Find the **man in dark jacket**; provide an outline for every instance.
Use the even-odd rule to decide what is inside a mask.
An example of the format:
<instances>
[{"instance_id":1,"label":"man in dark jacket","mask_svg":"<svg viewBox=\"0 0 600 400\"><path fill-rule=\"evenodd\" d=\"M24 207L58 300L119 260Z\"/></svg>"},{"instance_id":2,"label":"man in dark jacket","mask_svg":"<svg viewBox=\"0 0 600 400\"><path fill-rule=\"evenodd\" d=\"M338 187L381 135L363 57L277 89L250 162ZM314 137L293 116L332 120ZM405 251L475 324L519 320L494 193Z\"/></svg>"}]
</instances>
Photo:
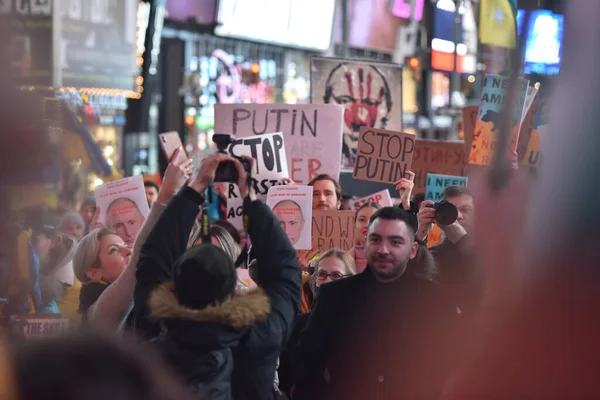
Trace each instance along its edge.
<instances>
[{"instance_id":1,"label":"man in dark jacket","mask_svg":"<svg viewBox=\"0 0 600 400\"><path fill-rule=\"evenodd\" d=\"M416 221L414 216L398 208L387 207L379 210L371 217L366 247L368 266L362 274L328 284L321 289L305 330L301 335L294 399L410 399L433 398L440 392L449 371L450 354L447 354L447 341L453 341L456 315L455 306L446 300L443 290L433 283L417 276L407 266L409 260L415 257L418 246L415 242Z\"/></svg>"},{"instance_id":2,"label":"man in dark jacket","mask_svg":"<svg viewBox=\"0 0 600 400\"><path fill-rule=\"evenodd\" d=\"M159 336L155 341L167 359L201 398L220 399L269 399L274 397L273 383L278 355L288 338L300 301L301 273L295 256L295 252L272 212L249 192L245 171L238 161L223 155L214 155L205 159L197 177L174 197L158 220L143 247L137 270L134 313L138 332L147 337ZM186 251L186 246L200 205L205 201L201 195L213 181L218 164L224 161L233 162L238 169L240 192L245 199L244 210L249 222L249 234L257 255L260 289L239 297L233 295L237 276L233 263L222 250L210 244L204 244ZM157 320L166 328L161 331Z\"/></svg>"}]
</instances>

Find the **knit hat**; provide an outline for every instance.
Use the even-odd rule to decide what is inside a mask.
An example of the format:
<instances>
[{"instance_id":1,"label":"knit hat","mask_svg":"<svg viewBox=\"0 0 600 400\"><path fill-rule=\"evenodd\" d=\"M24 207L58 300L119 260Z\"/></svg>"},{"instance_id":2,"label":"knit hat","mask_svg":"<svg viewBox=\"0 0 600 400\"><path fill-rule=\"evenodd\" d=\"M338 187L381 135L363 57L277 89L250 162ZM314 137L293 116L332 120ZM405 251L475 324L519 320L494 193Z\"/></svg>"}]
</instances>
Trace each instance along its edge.
<instances>
[{"instance_id":1,"label":"knit hat","mask_svg":"<svg viewBox=\"0 0 600 400\"><path fill-rule=\"evenodd\" d=\"M209 305L221 303L231 296L234 292L237 280L237 274L233 262L223 250L211 244L203 244L192 248L182 255L174 265L174 289L179 302L183 306L194 309L201 309Z\"/></svg>"},{"instance_id":2,"label":"knit hat","mask_svg":"<svg viewBox=\"0 0 600 400\"><path fill-rule=\"evenodd\" d=\"M54 214L50 211L43 207L32 207L25 212L25 224L27 228L32 230L33 237L34 236L41 234L51 235L57 231L57 222Z\"/></svg>"}]
</instances>

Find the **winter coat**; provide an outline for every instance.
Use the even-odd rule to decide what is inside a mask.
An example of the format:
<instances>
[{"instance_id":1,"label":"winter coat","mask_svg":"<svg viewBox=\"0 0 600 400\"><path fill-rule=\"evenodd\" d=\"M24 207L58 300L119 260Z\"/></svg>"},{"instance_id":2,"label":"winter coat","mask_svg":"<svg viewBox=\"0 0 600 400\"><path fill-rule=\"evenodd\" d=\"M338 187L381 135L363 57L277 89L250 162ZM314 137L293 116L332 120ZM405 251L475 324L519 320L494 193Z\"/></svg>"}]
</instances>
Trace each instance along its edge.
<instances>
[{"instance_id":1,"label":"winter coat","mask_svg":"<svg viewBox=\"0 0 600 400\"><path fill-rule=\"evenodd\" d=\"M443 287L418 276L409 268L401 278L389 283L379 283L368 266L363 273L325 285L321 288L305 329L301 335L296 368L295 399L306 400L311 399L429 399L438 396L454 362L453 354L458 318L455 306L448 301Z\"/></svg>"},{"instance_id":2,"label":"winter coat","mask_svg":"<svg viewBox=\"0 0 600 400\"><path fill-rule=\"evenodd\" d=\"M256 275L260 290L240 297L233 297L230 304L193 312L179 308L171 300L169 309L178 308L180 317L166 319L166 313L157 313L157 293L152 295L151 310L148 306L148 301L153 291L160 287L164 296L164 284L172 280L172 266L184 252L200 205L204 202L203 196L185 186L170 202L154 226L142 248L137 269L133 311L137 334L149 338L164 337L157 341L169 360L183 369L183 376L189 378L188 383L204 392L214 393L225 398L228 394L237 400L250 399L269 399L274 397L273 381L275 376L278 355L283 348L291 332L300 302L301 273L294 250L278 221L267 206L259 201L244 204L244 211L249 217L249 234L257 261ZM240 307L249 300L267 299L271 306L266 313L263 307ZM231 314L246 309L246 318L243 324L234 323ZM209 376L203 373L213 369L214 375ZM159 320L167 330L161 331ZM228 385L231 389L230 395L225 389Z\"/></svg>"}]
</instances>

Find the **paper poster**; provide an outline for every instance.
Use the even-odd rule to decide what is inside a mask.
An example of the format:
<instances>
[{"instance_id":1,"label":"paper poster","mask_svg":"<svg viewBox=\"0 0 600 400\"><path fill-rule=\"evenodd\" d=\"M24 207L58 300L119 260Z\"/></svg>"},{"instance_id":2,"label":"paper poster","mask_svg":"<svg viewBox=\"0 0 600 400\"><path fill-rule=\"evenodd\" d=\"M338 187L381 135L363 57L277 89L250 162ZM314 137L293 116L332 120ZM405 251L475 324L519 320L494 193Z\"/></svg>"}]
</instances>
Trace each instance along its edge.
<instances>
[{"instance_id":1,"label":"paper poster","mask_svg":"<svg viewBox=\"0 0 600 400\"><path fill-rule=\"evenodd\" d=\"M425 140L417 139L415 145L415 150L412 163L412 170L415 174L413 194L424 193L426 186L427 173L433 173L457 176L462 176L466 175L467 156L463 142L455 141L445 141Z\"/></svg>"},{"instance_id":2,"label":"paper poster","mask_svg":"<svg viewBox=\"0 0 600 400\"><path fill-rule=\"evenodd\" d=\"M487 75L484 81L484 86L478 113L478 118L476 123L472 146L469 158L469 163L479 165L489 165L495 152L498 130L501 124L499 119L502 109L507 101L507 91L509 84L509 78ZM514 108L514 113L510 118L509 124L511 135L510 156L513 157L516 150L519 130L522 118L528 90L528 85L529 81L524 79L519 79L517 83L517 104Z\"/></svg>"},{"instance_id":3,"label":"paper poster","mask_svg":"<svg viewBox=\"0 0 600 400\"><path fill-rule=\"evenodd\" d=\"M443 240L444 236L443 232L440 227L436 224L433 224L433 227L428 234L427 239L427 248L430 248L438 244Z\"/></svg>"},{"instance_id":4,"label":"paper poster","mask_svg":"<svg viewBox=\"0 0 600 400\"><path fill-rule=\"evenodd\" d=\"M234 226L240 233L244 232L243 219L243 200L240 193L239 188L236 184L219 182L214 184L216 194L226 201L226 220Z\"/></svg>"},{"instance_id":5,"label":"paper poster","mask_svg":"<svg viewBox=\"0 0 600 400\"><path fill-rule=\"evenodd\" d=\"M313 210L312 227L312 249L317 251L317 254L321 254L325 251L331 248L337 248L348 252L354 246L354 211L322 210Z\"/></svg>"},{"instance_id":6,"label":"paper poster","mask_svg":"<svg viewBox=\"0 0 600 400\"><path fill-rule=\"evenodd\" d=\"M362 205L367 203L372 202L378 203L381 207L388 207L393 205L389 189L386 189L373 194L351 202L351 206L353 210L358 210Z\"/></svg>"},{"instance_id":7,"label":"paper poster","mask_svg":"<svg viewBox=\"0 0 600 400\"><path fill-rule=\"evenodd\" d=\"M521 125L517 149L518 159L519 164L523 164L525 157L528 144L531 137L531 133L533 129L535 124L540 103L539 99L536 98L529 109L525 116Z\"/></svg>"},{"instance_id":8,"label":"paper poster","mask_svg":"<svg viewBox=\"0 0 600 400\"><path fill-rule=\"evenodd\" d=\"M343 168L352 169L356 161L356 152L360 131L364 127L368 129L384 129L399 132L403 130L402 117L402 65L390 64L335 58L311 57L311 104L338 104L344 107L344 115Z\"/></svg>"},{"instance_id":9,"label":"paper poster","mask_svg":"<svg viewBox=\"0 0 600 400\"><path fill-rule=\"evenodd\" d=\"M445 188L451 186L466 186L468 178L463 176L453 176L447 175L433 174L429 173L427 176L427 182L425 194L425 200L431 200L437 203L444 199L443 193Z\"/></svg>"},{"instance_id":10,"label":"paper poster","mask_svg":"<svg viewBox=\"0 0 600 400\"><path fill-rule=\"evenodd\" d=\"M231 133L238 138L248 138L267 133L283 132L285 140L285 146L289 176L296 184L306 184L315 176L325 173L339 180L342 140L343 116L343 107L336 105L306 105L262 104L216 104L215 109L215 133Z\"/></svg>"},{"instance_id":11,"label":"paper poster","mask_svg":"<svg viewBox=\"0 0 600 400\"><path fill-rule=\"evenodd\" d=\"M228 148L229 153L235 156L250 156L256 160L252 174L252 183L258 199L265 200L270 187L280 184L281 180L289 177L286 153L285 149L283 133L279 133L263 134L252 137L236 139Z\"/></svg>"},{"instance_id":12,"label":"paper poster","mask_svg":"<svg viewBox=\"0 0 600 400\"><path fill-rule=\"evenodd\" d=\"M548 137L547 133L549 128L548 121L549 123L549 99L545 99L539 103L538 110L525 153L523 164L530 167L537 168L541 165L542 158L540 141L544 138Z\"/></svg>"},{"instance_id":13,"label":"paper poster","mask_svg":"<svg viewBox=\"0 0 600 400\"><path fill-rule=\"evenodd\" d=\"M312 248L311 238L312 204L312 199L313 187L300 185L273 186L269 191L266 204L269 206L280 223L292 245L297 250L308 250Z\"/></svg>"},{"instance_id":14,"label":"paper poster","mask_svg":"<svg viewBox=\"0 0 600 400\"><path fill-rule=\"evenodd\" d=\"M54 338L60 337L67 334L69 327L69 320L58 315L46 314L29 314L31 315L18 316L15 325L16 326L22 327L21 332L27 340L32 340Z\"/></svg>"},{"instance_id":15,"label":"paper poster","mask_svg":"<svg viewBox=\"0 0 600 400\"><path fill-rule=\"evenodd\" d=\"M415 147L415 135L406 133L367 128L363 127L360 133L360 137L356 154L356 161L353 173L353 178L359 180L364 180L373 182L394 183L407 176L406 174L410 169Z\"/></svg>"},{"instance_id":16,"label":"paper poster","mask_svg":"<svg viewBox=\"0 0 600 400\"><path fill-rule=\"evenodd\" d=\"M140 175L106 183L95 188L95 194L96 203L100 210L98 222L115 232L131 249L137 235L149 213L149 207L146 197L143 179Z\"/></svg>"},{"instance_id":17,"label":"paper poster","mask_svg":"<svg viewBox=\"0 0 600 400\"><path fill-rule=\"evenodd\" d=\"M251 288L256 288L257 284L252 280L249 274L249 270L248 269L236 268L238 279L248 287Z\"/></svg>"},{"instance_id":18,"label":"paper poster","mask_svg":"<svg viewBox=\"0 0 600 400\"><path fill-rule=\"evenodd\" d=\"M462 124L465 146L465 151L469 154L471 148L474 134L475 126L477 120L478 110L479 106L467 106L462 109Z\"/></svg>"}]
</instances>

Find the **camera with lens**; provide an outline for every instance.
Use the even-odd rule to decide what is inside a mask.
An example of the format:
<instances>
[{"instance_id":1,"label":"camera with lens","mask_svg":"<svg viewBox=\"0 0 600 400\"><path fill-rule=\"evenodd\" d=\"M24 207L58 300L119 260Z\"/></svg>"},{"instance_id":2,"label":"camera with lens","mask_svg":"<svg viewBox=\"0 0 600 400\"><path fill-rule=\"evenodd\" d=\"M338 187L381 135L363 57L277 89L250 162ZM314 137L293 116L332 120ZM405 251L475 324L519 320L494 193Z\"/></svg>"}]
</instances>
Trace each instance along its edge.
<instances>
[{"instance_id":1,"label":"camera with lens","mask_svg":"<svg viewBox=\"0 0 600 400\"><path fill-rule=\"evenodd\" d=\"M445 200L440 202L433 205L426 206L435 209L435 218L437 223L442 226L448 226L453 224L457 220L458 216L458 211L456 207L451 203Z\"/></svg>"},{"instance_id":2,"label":"camera with lens","mask_svg":"<svg viewBox=\"0 0 600 400\"><path fill-rule=\"evenodd\" d=\"M234 163L230 161L223 161L217 167L215 175L215 182L238 182L239 174L238 176L238 171ZM213 142L216 144L218 153L229 154L226 149L229 145L235 141L235 136L228 134L214 134L212 138ZM248 160L244 158L232 155L232 157L240 161L249 177L251 176L251 166Z\"/></svg>"}]
</instances>

